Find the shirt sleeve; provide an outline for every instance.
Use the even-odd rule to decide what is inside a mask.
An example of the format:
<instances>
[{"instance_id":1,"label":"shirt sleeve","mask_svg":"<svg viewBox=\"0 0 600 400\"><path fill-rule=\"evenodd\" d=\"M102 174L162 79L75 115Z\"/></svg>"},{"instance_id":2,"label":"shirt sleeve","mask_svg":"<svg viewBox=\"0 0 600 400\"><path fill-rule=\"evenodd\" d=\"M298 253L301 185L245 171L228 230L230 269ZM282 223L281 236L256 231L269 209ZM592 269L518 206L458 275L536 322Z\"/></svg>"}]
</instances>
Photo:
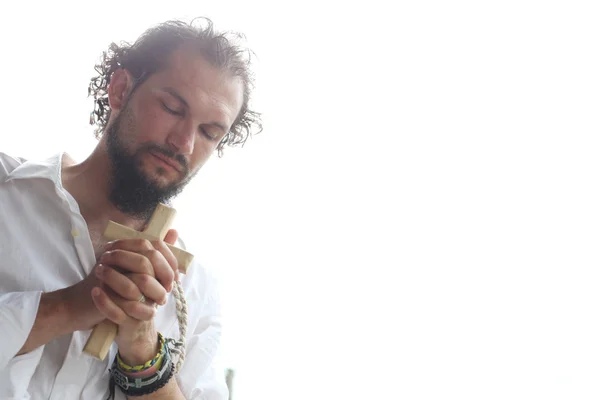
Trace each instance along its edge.
<instances>
[{"instance_id":1,"label":"shirt sleeve","mask_svg":"<svg viewBox=\"0 0 600 400\"><path fill-rule=\"evenodd\" d=\"M39 347L31 352L16 356L25 343L33 327L41 298L42 291L0 293L0 326L2 330L2 339L0 343L0 387L22 387L25 391L41 358L44 346ZM19 385L13 385L16 381Z\"/></svg>"},{"instance_id":2,"label":"shirt sleeve","mask_svg":"<svg viewBox=\"0 0 600 400\"><path fill-rule=\"evenodd\" d=\"M225 379L225 373L220 361L221 327L221 309L216 282L209 278L207 283L205 297L206 301L202 311L202 316L187 339L185 360L177 377L178 384L187 400L227 400L229 395Z\"/></svg>"},{"instance_id":3,"label":"shirt sleeve","mask_svg":"<svg viewBox=\"0 0 600 400\"><path fill-rule=\"evenodd\" d=\"M208 317L203 321L201 321L199 326L195 333L187 340L186 358L181 370L177 377L179 385L187 400L226 400L228 397L228 390L226 385L224 372L219 362L219 350L221 331L220 324L216 318Z\"/></svg>"}]
</instances>

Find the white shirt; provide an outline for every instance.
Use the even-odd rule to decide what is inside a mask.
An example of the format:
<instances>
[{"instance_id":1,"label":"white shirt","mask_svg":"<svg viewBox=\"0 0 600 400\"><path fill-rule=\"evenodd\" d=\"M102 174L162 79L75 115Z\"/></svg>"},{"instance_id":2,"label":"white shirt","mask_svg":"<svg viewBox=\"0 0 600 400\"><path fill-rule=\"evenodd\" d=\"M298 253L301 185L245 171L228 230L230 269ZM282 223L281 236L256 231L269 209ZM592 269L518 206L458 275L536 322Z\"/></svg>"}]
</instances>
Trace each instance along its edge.
<instances>
[{"instance_id":1,"label":"white shirt","mask_svg":"<svg viewBox=\"0 0 600 400\"><path fill-rule=\"evenodd\" d=\"M33 326L42 292L50 292L76 284L85 278L95 265L95 256L86 223L75 200L62 186L61 177L62 153L43 162L33 162L14 158L0 152L0 399L45 399L60 400L83 399L103 400L108 397L109 364L114 359L117 349L114 343L103 362L81 352L92 331L79 331L59 338L26 354L15 356L24 344ZM208 270L194 262L189 268L187 276L180 275L188 306L187 354L181 370L176 378L186 399L224 400L228 397L222 368L218 368L215 360L220 342L220 309L215 280ZM155 321L158 330L166 337L180 338L173 298L170 294L168 304L159 308ZM124 395L116 388L116 399L125 399Z\"/></svg>"}]
</instances>

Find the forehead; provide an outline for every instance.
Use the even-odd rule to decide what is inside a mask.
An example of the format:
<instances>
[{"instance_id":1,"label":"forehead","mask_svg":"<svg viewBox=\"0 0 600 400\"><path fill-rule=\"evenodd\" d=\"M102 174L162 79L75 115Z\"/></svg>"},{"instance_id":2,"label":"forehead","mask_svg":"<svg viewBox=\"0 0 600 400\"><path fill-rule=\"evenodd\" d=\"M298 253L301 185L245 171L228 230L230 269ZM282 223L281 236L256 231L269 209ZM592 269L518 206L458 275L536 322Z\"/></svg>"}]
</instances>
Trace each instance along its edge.
<instances>
[{"instance_id":1,"label":"forehead","mask_svg":"<svg viewBox=\"0 0 600 400\"><path fill-rule=\"evenodd\" d=\"M173 88L186 100L193 112L195 111L221 113L228 125L232 124L240 111L243 100L243 84L240 78L232 75L229 71L216 68L209 63L205 58L192 50L182 48L174 51L169 58L165 68L153 75L153 86L160 88Z\"/></svg>"}]
</instances>

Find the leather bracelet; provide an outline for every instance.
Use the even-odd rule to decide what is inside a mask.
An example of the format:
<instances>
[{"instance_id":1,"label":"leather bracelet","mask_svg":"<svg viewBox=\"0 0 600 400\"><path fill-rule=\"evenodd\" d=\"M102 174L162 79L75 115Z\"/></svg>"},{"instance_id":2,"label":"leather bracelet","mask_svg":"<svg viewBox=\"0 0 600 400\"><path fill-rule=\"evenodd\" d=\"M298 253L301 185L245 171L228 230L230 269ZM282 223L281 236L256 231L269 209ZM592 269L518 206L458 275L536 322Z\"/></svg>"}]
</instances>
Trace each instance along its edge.
<instances>
[{"instance_id":1,"label":"leather bracelet","mask_svg":"<svg viewBox=\"0 0 600 400\"><path fill-rule=\"evenodd\" d=\"M165 364L164 373L154 383L144 386L140 388L130 387L126 390L121 389L123 393L127 396L141 396L153 393L159 390L163 387L169 382L172 377L174 373L174 365L169 358L169 362Z\"/></svg>"},{"instance_id":2,"label":"leather bracelet","mask_svg":"<svg viewBox=\"0 0 600 400\"><path fill-rule=\"evenodd\" d=\"M174 371L174 365L171 359L171 355L167 343L163 343L163 346L160 352L162 356L162 364L159 370L150 376L140 377L130 376L128 372L121 369L116 357L110 370L111 379L121 390L126 396L140 396L154 392L165 386L173 375Z\"/></svg>"}]
</instances>

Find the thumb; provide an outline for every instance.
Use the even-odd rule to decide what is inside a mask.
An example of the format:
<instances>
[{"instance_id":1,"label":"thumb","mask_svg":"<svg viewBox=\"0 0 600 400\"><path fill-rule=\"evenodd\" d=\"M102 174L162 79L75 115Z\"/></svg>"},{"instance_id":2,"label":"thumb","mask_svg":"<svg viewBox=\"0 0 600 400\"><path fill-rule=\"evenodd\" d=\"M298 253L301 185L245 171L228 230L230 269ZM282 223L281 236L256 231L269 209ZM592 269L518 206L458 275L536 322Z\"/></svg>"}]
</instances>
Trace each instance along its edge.
<instances>
[{"instance_id":1,"label":"thumb","mask_svg":"<svg viewBox=\"0 0 600 400\"><path fill-rule=\"evenodd\" d=\"M178 232L174 229L169 229L169 230L165 236L164 241L165 242L169 244L174 245L178 238Z\"/></svg>"}]
</instances>

